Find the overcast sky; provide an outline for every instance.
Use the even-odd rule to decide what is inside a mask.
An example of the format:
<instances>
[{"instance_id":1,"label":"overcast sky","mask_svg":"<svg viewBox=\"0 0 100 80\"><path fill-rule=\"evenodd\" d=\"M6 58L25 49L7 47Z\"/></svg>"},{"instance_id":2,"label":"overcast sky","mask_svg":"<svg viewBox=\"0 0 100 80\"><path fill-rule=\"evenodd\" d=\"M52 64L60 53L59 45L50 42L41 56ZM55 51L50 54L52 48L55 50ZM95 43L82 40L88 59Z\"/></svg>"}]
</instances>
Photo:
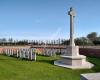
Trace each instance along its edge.
<instances>
[{"instance_id":1,"label":"overcast sky","mask_svg":"<svg viewBox=\"0 0 100 80\"><path fill-rule=\"evenodd\" d=\"M62 38L66 39L69 38L69 18L68 13L69 9L71 6L75 9L76 15L74 24L75 26L75 37L77 37L86 36L88 33L93 32L98 32L99 35L100 33L100 0L0 0L0 38L9 38L11 37L15 39L55 39Z\"/></svg>"}]
</instances>

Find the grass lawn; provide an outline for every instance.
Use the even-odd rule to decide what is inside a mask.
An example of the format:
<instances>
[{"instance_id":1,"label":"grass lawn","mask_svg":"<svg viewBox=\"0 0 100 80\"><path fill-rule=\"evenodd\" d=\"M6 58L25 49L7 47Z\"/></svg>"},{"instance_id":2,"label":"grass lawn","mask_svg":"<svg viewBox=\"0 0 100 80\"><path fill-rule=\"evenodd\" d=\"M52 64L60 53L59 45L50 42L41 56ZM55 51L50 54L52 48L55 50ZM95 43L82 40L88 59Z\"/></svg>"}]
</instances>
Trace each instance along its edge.
<instances>
[{"instance_id":1,"label":"grass lawn","mask_svg":"<svg viewBox=\"0 0 100 80\"><path fill-rule=\"evenodd\" d=\"M57 58L51 57L37 56L37 60L36 62L34 61L28 61L17 59L12 57L8 57L3 55L0 55L0 80L80 80L80 74L83 73L95 72L99 72L100 70L100 59L98 58L92 57L88 57L88 60L95 64L95 67L91 69L77 70L73 70L65 68L60 67L53 65L53 61Z\"/></svg>"}]
</instances>

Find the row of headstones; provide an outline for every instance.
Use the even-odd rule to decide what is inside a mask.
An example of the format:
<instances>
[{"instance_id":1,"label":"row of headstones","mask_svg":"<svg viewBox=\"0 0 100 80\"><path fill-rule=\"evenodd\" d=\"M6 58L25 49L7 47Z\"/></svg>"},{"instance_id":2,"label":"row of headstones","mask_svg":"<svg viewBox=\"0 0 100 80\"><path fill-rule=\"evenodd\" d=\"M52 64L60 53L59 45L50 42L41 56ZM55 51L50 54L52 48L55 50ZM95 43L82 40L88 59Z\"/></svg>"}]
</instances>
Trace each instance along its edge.
<instances>
[{"instance_id":1,"label":"row of headstones","mask_svg":"<svg viewBox=\"0 0 100 80\"><path fill-rule=\"evenodd\" d=\"M43 55L52 56L56 56L57 54L55 53L58 53L62 55L66 54L68 51L67 52L66 48L62 49L45 49L43 53L42 52Z\"/></svg>"},{"instance_id":2,"label":"row of headstones","mask_svg":"<svg viewBox=\"0 0 100 80\"><path fill-rule=\"evenodd\" d=\"M37 49L38 50L37 48L25 48L13 49L7 48L3 50L3 53L6 55L10 56L14 56L18 58L23 58L31 60L36 60L36 54L38 53ZM56 53L60 51L57 49L43 49L40 54L46 56L56 56ZM62 52L62 51L61 50L61 52Z\"/></svg>"},{"instance_id":3,"label":"row of headstones","mask_svg":"<svg viewBox=\"0 0 100 80\"><path fill-rule=\"evenodd\" d=\"M36 60L36 52L35 54L34 49L25 49L21 48L23 49L5 49L4 48L3 53L8 56L13 56L19 58L23 58L31 60Z\"/></svg>"},{"instance_id":4,"label":"row of headstones","mask_svg":"<svg viewBox=\"0 0 100 80\"><path fill-rule=\"evenodd\" d=\"M56 54L58 50L54 49L44 49L41 53L42 55L49 56L56 56Z\"/></svg>"}]
</instances>

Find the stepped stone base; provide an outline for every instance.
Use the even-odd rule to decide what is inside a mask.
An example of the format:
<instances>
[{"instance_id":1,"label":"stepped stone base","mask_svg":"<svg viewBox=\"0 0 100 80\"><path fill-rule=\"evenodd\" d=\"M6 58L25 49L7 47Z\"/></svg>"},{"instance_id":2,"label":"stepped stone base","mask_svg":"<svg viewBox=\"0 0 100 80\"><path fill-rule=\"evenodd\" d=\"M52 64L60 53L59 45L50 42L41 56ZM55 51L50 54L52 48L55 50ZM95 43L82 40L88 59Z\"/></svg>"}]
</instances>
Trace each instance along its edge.
<instances>
[{"instance_id":1,"label":"stepped stone base","mask_svg":"<svg viewBox=\"0 0 100 80\"><path fill-rule=\"evenodd\" d=\"M59 61L54 61L54 65L56 65L62 67L73 69L89 69L93 67L94 65L88 62L87 62L83 65L78 66L80 65L76 66L64 64L60 61L58 60Z\"/></svg>"},{"instance_id":2,"label":"stepped stone base","mask_svg":"<svg viewBox=\"0 0 100 80\"><path fill-rule=\"evenodd\" d=\"M74 47L69 46L66 50L67 50L66 53L67 54L61 55L61 59L56 61L54 61L54 65L55 65L68 68L75 69L89 69L93 67L94 65L86 61L86 56L81 55L80 56L78 52L79 52L78 46L72 46Z\"/></svg>"}]
</instances>

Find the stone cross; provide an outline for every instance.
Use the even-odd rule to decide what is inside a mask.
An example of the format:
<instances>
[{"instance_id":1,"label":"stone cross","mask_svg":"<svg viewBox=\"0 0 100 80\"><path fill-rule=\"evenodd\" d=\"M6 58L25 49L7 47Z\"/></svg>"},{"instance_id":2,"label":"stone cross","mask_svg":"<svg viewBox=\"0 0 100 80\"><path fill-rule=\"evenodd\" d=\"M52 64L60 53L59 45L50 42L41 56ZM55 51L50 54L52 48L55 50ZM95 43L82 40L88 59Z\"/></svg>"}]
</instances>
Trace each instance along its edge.
<instances>
[{"instance_id":1,"label":"stone cross","mask_svg":"<svg viewBox=\"0 0 100 80\"><path fill-rule=\"evenodd\" d=\"M74 21L75 13L72 7L71 6L69 13L68 11L68 15L70 15L70 46L75 46L74 39Z\"/></svg>"}]
</instances>

